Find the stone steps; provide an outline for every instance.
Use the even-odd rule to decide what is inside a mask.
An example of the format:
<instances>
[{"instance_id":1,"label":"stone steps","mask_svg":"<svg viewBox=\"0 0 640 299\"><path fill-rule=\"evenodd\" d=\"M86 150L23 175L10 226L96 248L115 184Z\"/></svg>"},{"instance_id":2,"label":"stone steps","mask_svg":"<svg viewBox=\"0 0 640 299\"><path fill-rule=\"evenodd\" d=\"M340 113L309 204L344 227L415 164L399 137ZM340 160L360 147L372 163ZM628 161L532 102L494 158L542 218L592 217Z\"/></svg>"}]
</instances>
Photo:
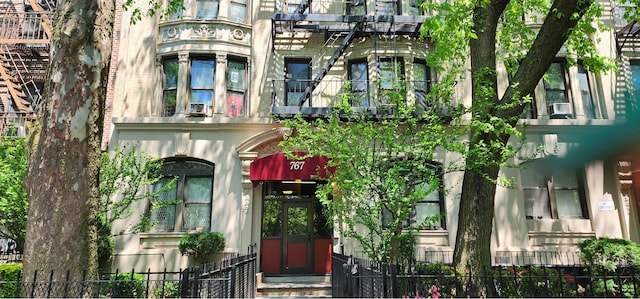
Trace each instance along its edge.
<instances>
[{"instance_id":1,"label":"stone steps","mask_svg":"<svg viewBox=\"0 0 640 299\"><path fill-rule=\"evenodd\" d=\"M257 298L327 298L331 297L331 275L301 275L279 276L262 276L262 272L257 275Z\"/></svg>"}]
</instances>

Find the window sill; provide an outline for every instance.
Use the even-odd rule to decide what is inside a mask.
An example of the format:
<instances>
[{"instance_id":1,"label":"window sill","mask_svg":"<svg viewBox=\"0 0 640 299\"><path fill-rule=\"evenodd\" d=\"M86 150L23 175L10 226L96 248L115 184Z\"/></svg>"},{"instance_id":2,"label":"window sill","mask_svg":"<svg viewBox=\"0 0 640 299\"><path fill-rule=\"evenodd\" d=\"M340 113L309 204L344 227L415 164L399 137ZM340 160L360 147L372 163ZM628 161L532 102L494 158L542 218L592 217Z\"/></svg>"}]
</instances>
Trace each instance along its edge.
<instances>
[{"instance_id":1,"label":"window sill","mask_svg":"<svg viewBox=\"0 0 640 299\"><path fill-rule=\"evenodd\" d=\"M178 248L179 239L187 232L154 232L152 233L141 233L139 236L140 240L140 244L143 249L166 248Z\"/></svg>"},{"instance_id":2,"label":"window sill","mask_svg":"<svg viewBox=\"0 0 640 299\"><path fill-rule=\"evenodd\" d=\"M583 240L595 237L595 233L593 230L590 219L528 219L527 222L529 242L531 246L542 246L563 244L574 245Z\"/></svg>"}]
</instances>

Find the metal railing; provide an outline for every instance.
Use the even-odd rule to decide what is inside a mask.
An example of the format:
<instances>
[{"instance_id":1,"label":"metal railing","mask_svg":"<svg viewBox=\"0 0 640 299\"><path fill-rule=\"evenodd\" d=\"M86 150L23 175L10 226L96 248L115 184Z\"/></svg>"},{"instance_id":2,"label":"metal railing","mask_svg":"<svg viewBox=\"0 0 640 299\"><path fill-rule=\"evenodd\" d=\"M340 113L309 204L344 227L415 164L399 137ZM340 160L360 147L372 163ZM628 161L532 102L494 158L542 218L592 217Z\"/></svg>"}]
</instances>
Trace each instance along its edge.
<instances>
[{"instance_id":1,"label":"metal railing","mask_svg":"<svg viewBox=\"0 0 640 299\"><path fill-rule=\"evenodd\" d=\"M100 273L97 280L82 280L55 279L54 272L43 273L37 271L23 283L23 276L21 272L0 272L0 297L18 297L41 298L60 297L64 298L87 297L134 298L254 298L256 294L256 254L251 246L249 253L245 255L236 255L220 261L178 271L166 271L153 272L149 270L140 272L133 271L129 272ZM68 273L60 277L68 277Z\"/></svg>"},{"instance_id":2,"label":"metal railing","mask_svg":"<svg viewBox=\"0 0 640 299\"><path fill-rule=\"evenodd\" d=\"M417 263L409 268L406 268L378 263L341 254L332 253L332 297L369 298L388 298L467 297L464 290L477 289L480 283L487 289L487 296L505 298L524 297L637 297L640 293L640 269L634 266L621 265L613 271L597 267L588 268L582 265L555 265L493 266L483 270L481 275L474 277L470 274L442 263ZM406 273L398 273L403 269L411 269Z\"/></svg>"},{"instance_id":3,"label":"metal railing","mask_svg":"<svg viewBox=\"0 0 640 299\"><path fill-rule=\"evenodd\" d=\"M0 43L13 44L17 44L21 43L28 44L48 44L50 36L47 35L47 32L53 23L54 12L2 12L0 15Z\"/></svg>"}]
</instances>

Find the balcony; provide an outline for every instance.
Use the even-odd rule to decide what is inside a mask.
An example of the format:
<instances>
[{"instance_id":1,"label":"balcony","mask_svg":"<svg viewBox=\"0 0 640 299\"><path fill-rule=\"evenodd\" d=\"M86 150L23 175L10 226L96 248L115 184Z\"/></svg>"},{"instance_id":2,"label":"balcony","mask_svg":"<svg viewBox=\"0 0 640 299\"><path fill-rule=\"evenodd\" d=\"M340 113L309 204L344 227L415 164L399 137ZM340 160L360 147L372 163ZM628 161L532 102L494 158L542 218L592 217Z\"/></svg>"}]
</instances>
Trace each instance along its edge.
<instances>
[{"instance_id":1,"label":"balcony","mask_svg":"<svg viewBox=\"0 0 640 299\"><path fill-rule=\"evenodd\" d=\"M393 117L395 110L389 96L395 90L381 88L378 81L363 80L356 82L351 81L346 86L364 87L348 90L344 87L347 81L338 79L326 79L321 81L311 93L309 98L304 101L303 96L314 80L272 80L273 90L272 94L271 113L276 119L285 119L300 115L306 119L324 118L337 111L341 101L348 101L353 112L360 114L367 114L378 119ZM428 100L426 90L408 89L412 86L430 84L431 82L420 81L418 82L401 80L397 82L397 86L407 86L407 92L406 99L408 103L417 105L416 110L418 114L438 108L441 117L446 118L448 109L438 104L437 100Z\"/></svg>"}]
</instances>

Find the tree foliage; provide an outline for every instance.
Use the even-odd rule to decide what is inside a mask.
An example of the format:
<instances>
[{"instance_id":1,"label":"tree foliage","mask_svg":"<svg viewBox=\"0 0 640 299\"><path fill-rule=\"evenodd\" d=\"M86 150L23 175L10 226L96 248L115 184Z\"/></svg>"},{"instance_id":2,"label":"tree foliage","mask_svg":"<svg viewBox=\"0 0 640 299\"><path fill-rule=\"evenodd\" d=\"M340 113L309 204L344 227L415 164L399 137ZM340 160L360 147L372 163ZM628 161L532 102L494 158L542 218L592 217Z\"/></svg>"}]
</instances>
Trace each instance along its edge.
<instances>
[{"instance_id":1,"label":"tree foliage","mask_svg":"<svg viewBox=\"0 0 640 299\"><path fill-rule=\"evenodd\" d=\"M0 139L0 238L12 239L16 242L17 250L21 252L24 245L28 205L27 193L23 183L23 179L27 168L27 154L24 138L6 138L4 137Z\"/></svg>"},{"instance_id":2,"label":"tree foliage","mask_svg":"<svg viewBox=\"0 0 640 299\"><path fill-rule=\"evenodd\" d=\"M168 205L176 204L175 200L162 200L161 195L174 189L176 178L158 188L153 188L163 176L160 171L164 161L159 158L155 158L135 146L127 147L116 147L111 154L104 152L101 157L100 186L99 190L101 198L98 203L98 246L99 265L104 265L113 252L113 235L134 234L151 229L156 224L151 219L152 212ZM128 227L114 232L111 228L115 221L132 217L136 213L140 217L138 221L132 221ZM149 200L150 208L144 211L140 211L133 209L136 203Z\"/></svg>"},{"instance_id":3,"label":"tree foliage","mask_svg":"<svg viewBox=\"0 0 640 299\"><path fill-rule=\"evenodd\" d=\"M455 127L448 127L443 121L443 115L436 109L417 112L414 105L407 105L405 92L401 88L385 95L392 108L390 117L378 119L369 114L353 111L348 103L354 98L347 85L336 110L325 118L309 120L298 117L283 121L286 126L292 129L292 135L285 138L281 144L285 152L293 159L300 159L309 156L324 156L329 158L328 166L331 170L327 182L319 188L316 195L329 212L329 221L338 220L337 228L343 237L356 239L362 250L371 260L397 264L403 240L409 240L413 230L426 228L436 222L442 215L417 220L413 226L406 225L415 204L430 194L437 194L443 187L441 183L442 172L450 169L450 165L441 165L435 161L440 149L459 152L462 146L455 140L459 135Z\"/></svg>"}]
</instances>

